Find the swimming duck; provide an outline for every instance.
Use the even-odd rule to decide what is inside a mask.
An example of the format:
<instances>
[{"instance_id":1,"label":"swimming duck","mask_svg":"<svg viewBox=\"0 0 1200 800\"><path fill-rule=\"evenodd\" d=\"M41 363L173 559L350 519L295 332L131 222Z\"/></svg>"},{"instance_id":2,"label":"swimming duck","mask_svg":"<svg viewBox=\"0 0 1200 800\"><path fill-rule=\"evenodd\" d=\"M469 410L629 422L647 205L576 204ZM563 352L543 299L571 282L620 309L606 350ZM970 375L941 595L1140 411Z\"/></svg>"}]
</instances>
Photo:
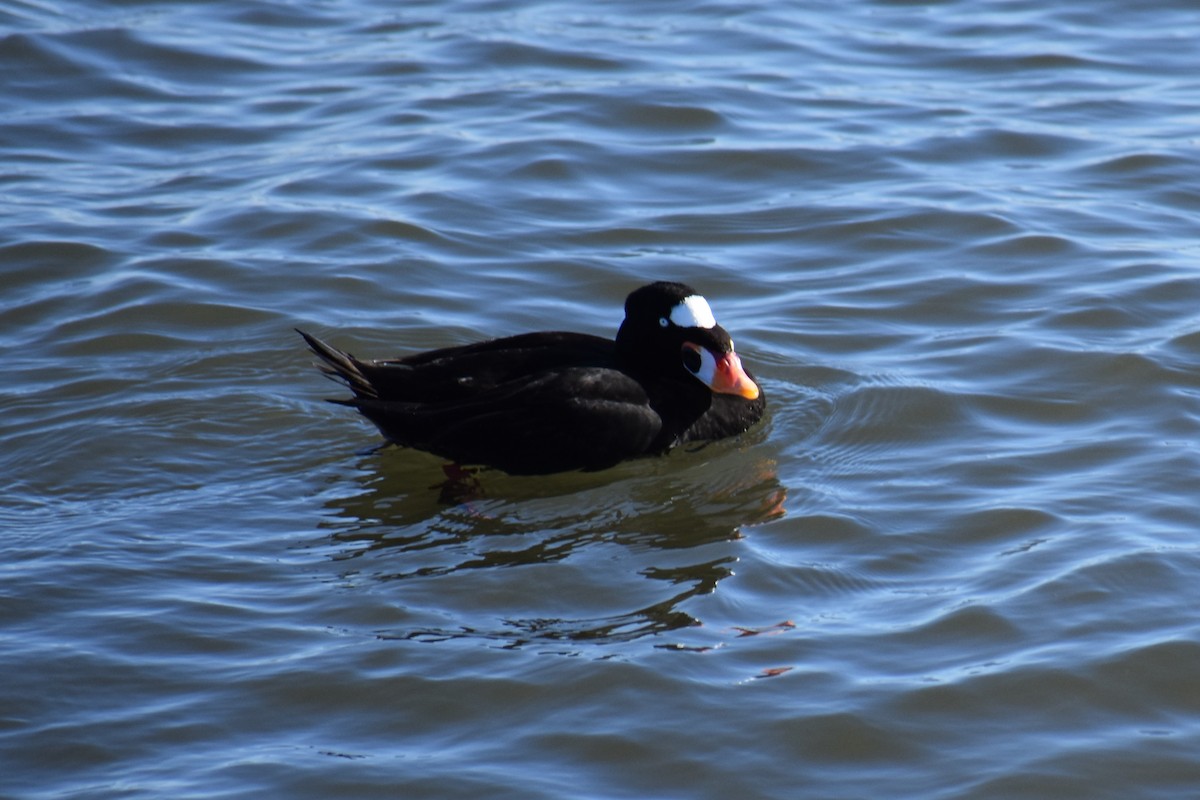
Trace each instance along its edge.
<instances>
[{"instance_id":1,"label":"swimming duck","mask_svg":"<svg viewBox=\"0 0 1200 800\"><path fill-rule=\"evenodd\" d=\"M747 430L765 414L765 396L751 374L742 365L729 334L717 324L707 300L683 283L656 282L632 291L625 303L625 317L614 340L572 332L536 332L429 351L395 359L361 360L302 331L298 331L321 361L320 370L351 388L353 398L330 401L353 407L375 424L390 443L426 451L460 464L495 467L511 474L545 474L573 470L600 470L634 457L663 453L683 443L727 438Z\"/></svg>"}]
</instances>

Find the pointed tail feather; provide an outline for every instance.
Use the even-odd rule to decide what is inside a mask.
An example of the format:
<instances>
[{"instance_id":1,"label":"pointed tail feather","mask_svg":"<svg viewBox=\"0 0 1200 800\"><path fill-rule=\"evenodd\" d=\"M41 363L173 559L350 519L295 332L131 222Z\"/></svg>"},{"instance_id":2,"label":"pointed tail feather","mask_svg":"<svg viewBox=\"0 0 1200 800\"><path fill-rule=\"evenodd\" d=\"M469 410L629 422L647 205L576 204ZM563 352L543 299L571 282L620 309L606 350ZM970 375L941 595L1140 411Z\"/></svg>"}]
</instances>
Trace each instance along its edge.
<instances>
[{"instance_id":1,"label":"pointed tail feather","mask_svg":"<svg viewBox=\"0 0 1200 800\"><path fill-rule=\"evenodd\" d=\"M377 391L363 371L359 360L350 354L340 350L301 330L296 329L308 345L311 351L323 361L315 365L328 377L343 382L359 397L378 397ZM352 405L354 401L333 401Z\"/></svg>"}]
</instances>

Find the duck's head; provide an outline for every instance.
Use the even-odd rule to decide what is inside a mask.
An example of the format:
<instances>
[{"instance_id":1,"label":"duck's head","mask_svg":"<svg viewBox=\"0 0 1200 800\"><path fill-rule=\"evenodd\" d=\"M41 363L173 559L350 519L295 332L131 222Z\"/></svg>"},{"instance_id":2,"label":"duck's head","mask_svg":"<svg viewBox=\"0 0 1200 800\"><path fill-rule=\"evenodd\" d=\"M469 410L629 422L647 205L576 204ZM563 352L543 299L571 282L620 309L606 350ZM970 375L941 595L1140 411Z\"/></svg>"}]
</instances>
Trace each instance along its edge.
<instances>
[{"instance_id":1,"label":"duck's head","mask_svg":"<svg viewBox=\"0 0 1200 800\"><path fill-rule=\"evenodd\" d=\"M735 395L752 401L759 397L760 389L742 366L730 335L717 324L708 302L691 287L681 283L657 282L640 288L629 294L625 304L625 318L617 334L617 347L621 358L641 370L653 370L670 374L689 375L716 393Z\"/></svg>"}]
</instances>

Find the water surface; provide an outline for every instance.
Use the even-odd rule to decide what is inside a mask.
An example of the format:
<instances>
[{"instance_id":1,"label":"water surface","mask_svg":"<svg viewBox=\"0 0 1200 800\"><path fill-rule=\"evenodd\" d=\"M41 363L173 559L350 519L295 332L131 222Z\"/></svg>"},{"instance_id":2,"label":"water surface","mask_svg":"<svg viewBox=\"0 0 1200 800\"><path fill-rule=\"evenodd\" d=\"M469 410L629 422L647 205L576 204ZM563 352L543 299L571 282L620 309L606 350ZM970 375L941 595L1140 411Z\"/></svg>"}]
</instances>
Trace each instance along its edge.
<instances>
[{"instance_id":1,"label":"water surface","mask_svg":"<svg viewBox=\"0 0 1200 800\"><path fill-rule=\"evenodd\" d=\"M0 370L0 670L0 794L13 797L844 798L1179 798L1200 784L1197 455L1200 438L1200 278L1197 274L1197 19L1190 5L856 2L825 7L770 3L254 2L180 2L12 4L0 10ZM612 335L627 291L652 279L686 280L704 293L770 396L769 420L742 438L594 474L449 480L438 458L399 450L372 452L373 428L320 398L339 394L316 373L292 327L307 328L362 356L389 356L547 327Z\"/></svg>"}]
</instances>

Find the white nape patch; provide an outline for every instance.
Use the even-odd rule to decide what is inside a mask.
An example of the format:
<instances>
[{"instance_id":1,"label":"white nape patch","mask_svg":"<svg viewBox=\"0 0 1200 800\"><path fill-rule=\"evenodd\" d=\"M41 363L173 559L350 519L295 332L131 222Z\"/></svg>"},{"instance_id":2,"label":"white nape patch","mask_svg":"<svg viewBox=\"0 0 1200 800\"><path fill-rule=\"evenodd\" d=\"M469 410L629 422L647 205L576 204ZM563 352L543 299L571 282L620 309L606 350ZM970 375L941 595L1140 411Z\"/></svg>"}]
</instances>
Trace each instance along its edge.
<instances>
[{"instance_id":1,"label":"white nape patch","mask_svg":"<svg viewBox=\"0 0 1200 800\"><path fill-rule=\"evenodd\" d=\"M692 295L685 298L672 309L669 320L679 327L687 327L712 328L716 326L716 320L707 301L701 295Z\"/></svg>"}]
</instances>

